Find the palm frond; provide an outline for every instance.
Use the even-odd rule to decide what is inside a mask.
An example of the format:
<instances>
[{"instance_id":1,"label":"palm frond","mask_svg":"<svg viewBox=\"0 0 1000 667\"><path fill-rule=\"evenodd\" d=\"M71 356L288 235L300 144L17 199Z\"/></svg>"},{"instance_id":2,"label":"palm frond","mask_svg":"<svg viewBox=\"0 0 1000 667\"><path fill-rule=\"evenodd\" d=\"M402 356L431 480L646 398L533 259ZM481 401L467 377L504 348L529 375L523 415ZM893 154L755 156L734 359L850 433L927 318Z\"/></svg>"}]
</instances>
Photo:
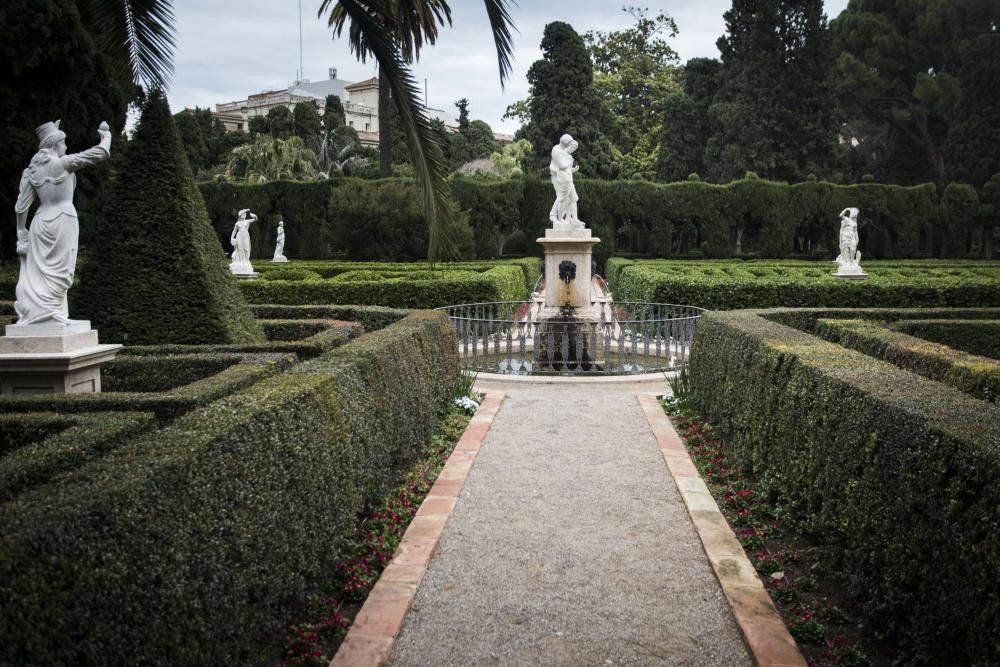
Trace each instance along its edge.
<instances>
[{"instance_id":1,"label":"palm frond","mask_svg":"<svg viewBox=\"0 0 1000 667\"><path fill-rule=\"evenodd\" d=\"M113 54L120 75L137 84L142 84L148 89L161 88L167 85L174 72L175 35L176 31L172 0L94 0L95 17L97 25L103 27L101 38L101 47Z\"/></svg>"},{"instance_id":2,"label":"palm frond","mask_svg":"<svg viewBox=\"0 0 1000 667\"><path fill-rule=\"evenodd\" d=\"M508 0L484 0L485 5L496 47L501 86L503 88L511 70L513 50L511 31L513 24L508 8Z\"/></svg>"},{"instance_id":3,"label":"palm frond","mask_svg":"<svg viewBox=\"0 0 1000 667\"><path fill-rule=\"evenodd\" d=\"M385 75L398 111L416 176L422 192L423 206L429 227L428 259L432 264L439 260L459 258L459 251L453 225L457 210L451 199L442 152L434 139L430 124L420 105L418 87L405 63L389 30L377 20L376 15L390 15L389 3L384 0L361 2L357 0L339 0L338 5L352 24L366 40L366 48L377 61L381 70ZM330 3L324 0L323 9Z\"/></svg>"}]
</instances>

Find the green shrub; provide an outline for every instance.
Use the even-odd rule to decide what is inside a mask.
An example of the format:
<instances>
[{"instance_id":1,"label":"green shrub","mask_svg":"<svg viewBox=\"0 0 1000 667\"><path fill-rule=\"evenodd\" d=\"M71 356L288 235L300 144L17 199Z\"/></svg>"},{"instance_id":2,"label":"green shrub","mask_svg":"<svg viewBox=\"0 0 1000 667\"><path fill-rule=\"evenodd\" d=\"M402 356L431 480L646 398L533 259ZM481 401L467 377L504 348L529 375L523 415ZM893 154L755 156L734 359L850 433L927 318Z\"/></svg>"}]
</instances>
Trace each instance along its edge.
<instances>
[{"instance_id":1,"label":"green shrub","mask_svg":"<svg viewBox=\"0 0 1000 667\"><path fill-rule=\"evenodd\" d=\"M103 392L163 392L198 381L221 372L227 368L243 361L243 355L233 354L204 353L200 354L147 356L135 356L127 354L120 354L112 361L101 367L101 383Z\"/></svg>"},{"instance_id":2,"label":"green shrub","mask_svg":"<svg viewBox=\"0 0 1000 667\"><path fill-rule=\"evenodd\" d=\"M63 415L48 413L10 414L0 415L0 440L14 447L0 455L0 502L5 502L31 486L47 482L56 474L71 470L123 444L140 433L153 428L155 421L153 414L136 412L99 413ZM17 430L21 433L17 441L5 438Z\"/></svg>"},{"instance_id":3,"label":"green shrub","mask_svg":"<svg viewBox=\"0 0 1000 667\"><path fill-rule=\"evenodd\" d=\"M300 341L316 335L335 327L338 323L334 321L317 319L307 320L300 319L278 320L261 320L260 323L269 341Z\"/></svg>"},{"instance_id":4,"label":"green shrub","mask_svg":"<svg viewBox=\"0 0 1000 667\"><path fill-rule=\"evenodd\" d=\"M690 262L659 260L632 261L614 260L608 264L611 287L617 300L688 304L711 309L791 307L937 307L1000 306L1000 267L982 262L943 263L909 262L871 262L864 265L870 276L862 281L839 280L832 276L832 264L796 261L738 262Z\"/></svg>"},{"instance_id":5,"label":"green shrub","mask_svg":"<svg viewBox=\"0 0 1000 667\"><path fill-rule=\"evenodd\" d=\"M415 454L414 448L423 443L433 427L437 408L451 398L451 391L460 373L457 343L452 325L444 312L416 311L394 324L293 368L290 373L334 378L352 434L352 442L363 463L359 479L362 496L370 502L384 495L392 476L388 473Z\"/></svg>"},{"instance_id":6,"label":"green shrub","mask_svg":"<svg viewBox=\"0 0 1000 667\"><path fill-rule=\"evenodd\" d=\"M319 280L323 278L319 273L305 269L284 267L282 268L272 269L261 272L260 278L267 280L301 281L308 280Z\"/></svg>"},{"instance_id":7,"label":"green shrub","mask_svg":"<svg viewBox=\"0 0 1000 667\"><path fill-rule=\"evenodd\" d=\"M360 323L366 331L378 330L403 318L410 311L379 306L303 305L256 304L251 306L254 316L260 319L329 319Z\"/></svg>"},{"instance_id":8,"label":"green shrub","mask_svg":"<svg viewBox=\"0 0 1000 667\"><path fill-rule=\"evenodd\" d=\"M899 330L919 338L932 341L976 355L1000 359L1000 317L995 321L962 320L956 321L946 321L915 318L895 325Z\"/></svg>"},{"instance_id":9,"label":"green shrub","mask_svg":"<svg viewBox=\"0 0 1000 667\"><path fill-rule=\"evenodd\" d=\"M279 340L256 344L224 345L170 345L148 346L128 346L123 350L123 354L140 356L155 355L184 355L200 353L235 353L245 355L258 355L263 359L292 355L301 359L311 358L345 343L361 334L363 330L363 326L353 322L339 322L332 326L328 321L319 332L303 339ZM306 324L300 326L290 325L284 329L284 335L293 336L295 329L304 334L314 329L313 325Z\"/></svg>"},{"instance_id":10,"label":"green shrub","mask_svg":"<svg viewBox=\"0 0 1000 667\"><path fill-rule=\"evenodd\" d=\"M88 251L88 261L80 265L80 285L70 292L69 300L75 316L92 320L99 328L103 342L126 342L132 344L183 343L238 343L263 341L263 333L253 318L229 271L211 228L165 97L157 91L150 95L108 195L109 203L99 221Z\"/></svg>"},{"instance_id":11,"label":"green shrub","mask_svg":"<svg viewBox=\"0 0 1000 667\"><path fill-rule=\"evenodd\" d=\"M233 365L216 374L183 386L160 392L106 392L91 394L57 394L7 395L0 397L0 413L17 412L57 412L62 414L92 412L127 411L154 413L159 421L167 421L196 408L233 393L290 366L293 360L293 356L280 354L262 354L246 356L243 363Z\"/></svg>"},{"instance_id":12,"label":"green shrub","mask_svg":"<svg viewBox=\"0 0 1000 667\"><path fill-rule=\"evenodd\" d=\"M885 360L895 365L954 387L976 398L997 402L1000 398L1000 363L987 358L968 354L937 343L930 342L890 329L888 323L854 320L818 319L816 333L825 339Z\"/></svg>"},{"instance_id":13,"label":"green shrub","mask_svg":"<svg viewBox=\"0 0 1000 667\"><path fill-rule=\"evenodd\" d=\"M452 325L442 313L418 312L349 344L183 416L160 431L143 436L51 484L27 491L0 507L0 600L6 621L0 626L0 662L50 664L241 664L252 660L254 637L277 630L291 603L302 600L345 554L343 548L363 505L376 502L393 479L393 469L420 451L460 372Z\"/></svg>"},{"instance_id":14,"label":"green shrub","mask_svg":"<svg viewBox=\"0 0 1000 667\"><path fill-rule=\"evenodd\" d=\"M525 298L524 274L520 266L504 263L473 275L463 272L438 280L416 280L386 279L355 281L339 277L322 281L289 283L289 282L245 281L239 284L250 303L302 305L307 304L344 304L379 305L400 308L432 308L455 304L494 301L515 301Z\"/></svg>"},{"instance_id":15,"label":"green shrub","mask_svg":"<svg viewBox=\"0 0 1000 667\"><path fill-rule=\"evenodd\" d=\"M690 361L691 389L697 410L724 430L737 458L788 511L788 516L822 538L842 571L850 573L847 591L862 598L870 622L881 630L897 633L942 663L993 664L1000 661L1000 532L993 529L1000 521L1000 408L890 364L761 317L757 311L709 313L698 324Z\"/></svg>"}]
</instances>

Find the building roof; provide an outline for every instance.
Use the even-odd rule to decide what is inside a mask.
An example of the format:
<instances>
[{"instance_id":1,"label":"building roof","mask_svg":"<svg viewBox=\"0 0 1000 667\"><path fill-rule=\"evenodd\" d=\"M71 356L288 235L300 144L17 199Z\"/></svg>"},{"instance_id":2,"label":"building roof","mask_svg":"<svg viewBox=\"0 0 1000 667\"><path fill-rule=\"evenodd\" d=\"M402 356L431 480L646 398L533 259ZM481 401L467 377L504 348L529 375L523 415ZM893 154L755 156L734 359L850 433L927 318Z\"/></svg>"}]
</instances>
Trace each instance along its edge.
<instances>
[{"instance_id":1,"label":"building roof","mask_svg":"<svg viewBox=\"0 0 1000 667\"><path fill-rule=\"evenodd\" d=\"M349 82L338 79L326 79L326 80L311 82L305 81L295 83L289 86L289 93L305 96L309 96L324 100L328 95L335 95L345 102L347 98L346 89L349 85Z\"/></svg>"},{"instance_id":2,"label":"building roof","mask_svg":"<svg viewBox=\"0 0 1000 667\"><path fill-rule=\"evenodd\" d=\"M372 79L364 80L359 82L351 83L345 86L345 89L350 91L354 90L358 90L370 88L375 87L373 88L378 88L378 79L373 77Z\"/></svg>"}]
</instances>

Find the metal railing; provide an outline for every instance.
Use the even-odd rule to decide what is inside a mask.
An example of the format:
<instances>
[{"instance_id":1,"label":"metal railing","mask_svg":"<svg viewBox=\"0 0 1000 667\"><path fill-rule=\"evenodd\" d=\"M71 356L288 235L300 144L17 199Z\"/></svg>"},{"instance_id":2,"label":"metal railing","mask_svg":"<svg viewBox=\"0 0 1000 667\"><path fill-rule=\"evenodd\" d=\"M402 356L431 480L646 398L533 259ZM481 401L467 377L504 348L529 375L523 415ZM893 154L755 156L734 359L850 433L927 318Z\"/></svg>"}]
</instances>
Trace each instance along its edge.
<instances>
[{"instance_id":1,"label":"metal railing","mask_svg":"<svg viewBox=\"0 0 1000 667\"><path fill-rule=\"evenodd\" d=\"M541 299L533 301L466 304L438 308L447 313L455 328L464 369L483 372L526 375L622 375L672 371L686 365L696 322L706 310L691 306L635 302L595 303L588 309L553 318L540 318L544 304Z\"/></svg>"}]
</instances>

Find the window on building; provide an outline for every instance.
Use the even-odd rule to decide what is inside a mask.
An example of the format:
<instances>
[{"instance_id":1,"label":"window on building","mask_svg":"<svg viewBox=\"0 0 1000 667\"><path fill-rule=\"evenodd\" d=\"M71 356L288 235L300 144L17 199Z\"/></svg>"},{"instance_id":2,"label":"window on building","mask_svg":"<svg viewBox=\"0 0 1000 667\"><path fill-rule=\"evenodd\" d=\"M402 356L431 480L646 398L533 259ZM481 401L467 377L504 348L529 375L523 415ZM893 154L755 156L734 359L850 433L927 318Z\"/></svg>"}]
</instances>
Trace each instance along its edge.
<instances>
[{"instance_id":1,"label":"window on building","mask_svg":"<svg viewBox=\"0 0 1000 667\"><path fill-rule=\"evenodd\" d=\"M370 131L370 123L366 123L365 126L365 131Z\"/></svg>"}]
</instances>

